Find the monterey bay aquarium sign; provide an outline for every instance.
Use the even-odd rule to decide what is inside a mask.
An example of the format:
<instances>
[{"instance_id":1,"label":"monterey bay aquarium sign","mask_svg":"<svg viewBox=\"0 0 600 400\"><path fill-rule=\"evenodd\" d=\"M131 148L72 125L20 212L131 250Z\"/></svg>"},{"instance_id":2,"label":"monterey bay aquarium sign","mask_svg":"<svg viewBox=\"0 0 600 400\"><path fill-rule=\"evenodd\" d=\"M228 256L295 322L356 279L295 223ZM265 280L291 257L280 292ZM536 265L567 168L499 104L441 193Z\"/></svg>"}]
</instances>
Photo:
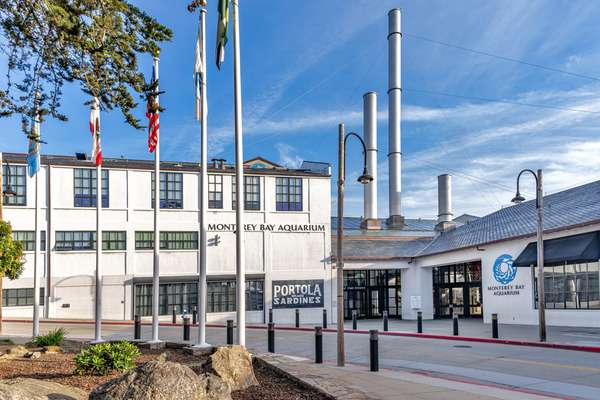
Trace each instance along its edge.
<instances>
[{"instance_id":1,"label":"monterey bay aquarium sign","mask_svg":"<svg viewBox=\"0 0 600 400\"><path fill-rule=\"evenodd\" d=\"M245 231L260 231L283 232L325 232L325 225L321 224L244 224ZM208 231L236 231L236 223L215 223L213 224L208 224Z\"/></svg>"},{"instance_id":2,"label":"monterey bay aquarium sign","mask_svg":"<svg viewBox=\"0 0 600 400\"><path fill-rule=\"evenodd\" d=\"M323 296L324 290L324 280L292 280L290 281L273 281L273 308L324 308L324 300Z\"/></svg>"}]
</instances>

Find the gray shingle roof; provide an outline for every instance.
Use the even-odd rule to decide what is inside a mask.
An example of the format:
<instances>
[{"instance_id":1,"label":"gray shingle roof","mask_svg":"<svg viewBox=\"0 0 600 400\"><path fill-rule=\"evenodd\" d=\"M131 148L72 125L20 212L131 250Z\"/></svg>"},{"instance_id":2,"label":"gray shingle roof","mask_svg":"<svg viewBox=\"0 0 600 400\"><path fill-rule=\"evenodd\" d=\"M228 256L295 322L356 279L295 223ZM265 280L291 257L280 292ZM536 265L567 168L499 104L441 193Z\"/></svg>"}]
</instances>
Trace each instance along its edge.
<instances>
[{"instance_id":1,"label":"gray shingle roof","mask_svg":"<svg viewBox=\"0 0 600 400\"><path fill-rule=\"evenodd\" d=\"M407 231L433 231L436 224L437 224L437 220L421 219L405 219L405 226L400 230ZM352 229L350 230L360 229L360 223L365 219L356 217L344 217L344 229ZM337 228L338 217L331 217L331 229L333 233ZM387 230L391 229L386 223L386 219L380 219L381 223L381 230ZM393 228L393 230L398 230L397 228Z\"/></svg>"},{"instance_id":2,"label":"gray shingle roof","mask_svg":"<svg viewBox=\"0 0 600 400\"><path fill-rule=\"evenodd\" d=\"M411 258L415 256L429 244L431 243L431 240L408 240L386 239L360 239L344 238L344 259L383 259L406 258ZM333 237L331 243L332 254L334 258L337 257L337 240Z\"/></svg>"},{"instance_id":3,"label":"gray shingle roof","mask_svg":"<svg viewBox=\"0 0 600 400\"><path fill-rule=\"evenodd\" d=\"M469 247L531 235L535 235L537 228L537 214L535 199L508 207L443 233L437 238L425 249L418 256L422 256L451 251ZM543 197L543 225L544 231L553 230L559 230L583 224L600 223L600 180L591 183Z\"/></svg>"}]
</instances>

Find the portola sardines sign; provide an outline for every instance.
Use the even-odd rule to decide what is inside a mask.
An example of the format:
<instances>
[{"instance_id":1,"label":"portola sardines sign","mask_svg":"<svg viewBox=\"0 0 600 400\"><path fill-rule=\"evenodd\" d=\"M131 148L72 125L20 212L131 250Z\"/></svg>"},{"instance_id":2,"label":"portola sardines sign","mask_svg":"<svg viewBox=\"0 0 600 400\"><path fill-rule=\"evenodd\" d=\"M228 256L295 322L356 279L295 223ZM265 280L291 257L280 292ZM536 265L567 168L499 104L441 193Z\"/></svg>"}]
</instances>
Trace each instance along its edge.
<instances>
[{"instance_id":1,"label":"portola sardines sign","mask_svg":"<svg viewBox=\"0 0 600 400\"><path fill-rule=\"evenodd\" d=\"M324 303L323 293L324 285L324 280L304 280L300 281L295 280L291 281L273 281L273 308L324 308Z\"/></svg>"}]
</instances>

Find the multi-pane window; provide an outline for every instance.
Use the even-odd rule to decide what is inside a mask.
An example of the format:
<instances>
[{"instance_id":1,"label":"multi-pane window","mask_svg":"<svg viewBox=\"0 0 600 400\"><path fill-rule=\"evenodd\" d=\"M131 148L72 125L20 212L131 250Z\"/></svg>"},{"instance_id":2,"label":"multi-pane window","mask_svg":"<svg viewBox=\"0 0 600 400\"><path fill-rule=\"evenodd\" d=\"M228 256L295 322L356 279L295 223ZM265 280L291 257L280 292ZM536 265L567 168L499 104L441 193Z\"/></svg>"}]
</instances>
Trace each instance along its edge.
<instances>
[{"instance_id":1,"label":"multi-pane window","mask_svg":"<svg viewBox=\"0 0 600 400\"><path fill-rule=\"evenodd\" d=\"M35 251L35 231L12 231L12 236L13 240L21 242L23 245L23 251ZM41 231L40 240L40 247L41 251L45 251L45 231Z\"/></svg>"},{"instance_id":2,"label":"multi-pane window","mask_svg":"<svg viewBox=\"0 0 600 400\"><path fill-rule=\"evenodd\" d=\"M599 266L598 262L583 262L581 263L566 263L558 265L544 266L544 287L546 308L551 309L600 309L600 293ZM537 299L537 267L534 272L535 276L535 290Z\"/></svg>"},{"instance_id":3,"label":"multi-pane window","mask_svg":"<svg viewBox=\"0 0 600 400\"><path fill-rule=\"evenodd\" d=\"M218 282L207 282L207 312L227 312L236 311L236 298L235 281L222 281ZM259 311L264 309L264 281L256 281L246 281L245 295L246 305L246 311Z\"/></svg>"},{"instance_id":4,"label":"multi-pane window","mask_svg":"<svg viewBox=\"0 0 600 400\"><path fill-rule=\"evenodd\" d=\"M223 209L223 194L222 187L223 175L208 175L208 207L212 209Z\"/></svg>"},{"instance_id":5,"label":"multi-pane window","mask_svg":"<svg viewBox=\"0 0 600 400\"><path fill-rule=\"evenodd\" d=\"M159 189L160 195L160 208L182 209L183 189L182 173L160 172L160 179ZM154 208L155 190L155 175L152 171L152 208Z\"/></svg>"},{"instance_id":6,"label":"multi-pane window","mask_svg":"<svg viewBox=\"0 0 600 400\"><path fill-rule=\"evenodd\" d=\"M302 211L302 178L294 178L278 177L276 180L276 211Z\"/></svg>"},{"instance_id":7,"label":"multi-pane window","mask_svg":"<svg viewBox=\"0 0 600 400\"><path fill-rule=\"evenodd\" d=\"M92 250L96 249L96 231L57 231L55 247L56 251L69 251ZM102 234L102 250L126 250L126 232L114 232L104 231Z\"/></svg>"},{"instance_id":8,"label":"multi-pane window","mask_svg":"<svg viewBox=\"0 0 600 400\"><path fill-rule=\"evenodd\" d=\"M16 166L12 165L9 167L10 171L10 182L6 165L2 165L2 174L3 178L2 187L3 193L9 184L16 193L16 196L10 197L3 195L3 205L14 206L26 206L26 166Z\"/></svg>"},{"instance_id":9,"label":"multi-pane window","mask_svg":"<svg viewBox=\"0 0 600 400\"><path fill-rule=\"evenodd\" d=\"M244 210L260 210L260 188L259 177L253 176L244 176ZM235 211L236 207L236 195L237 189L236 178L234 175L232 182L232 194L233 198L232 207Z\"/></svg>"},{"instance_id":10,"label":"multi-pane window","mask_svg":"<svg viewBox=\"0 0 600 400\"><path fill-rule=\"evenodd\" d=\"M96 191L97 170L93 169L74 168L74 207L97 207L97 189ZM108 170L101 170L101 185L102 207L108 207Z\"/></svg>"},{"instance_id":11,"label":"multi-pane window","mask_svg":"<svg viewBox=\"0 0 600 400\"><path fill-rule=\"evenodd\" d=\"M198 249L198 232L160 232L160 249ZM153 249L154 247L154 232L135 232L136 244L136 250Z\"/></svg>"},{"instance_id":12,"label":"multi-pane window","mask_svg":"<svg viewBox=\"0 0 600 400\"><path fill-rule=\"evenodd\" d=\"M171 314L174 307L177 314L182 314L184 309L191 315L192 308L197 305L197 292L198 283L181 283L159 284L159 315L166 315ZM152 284L142 284L135 287L135 306L136 314L143 316L147 316L152 315Z\"/></svg>"},{"instance_id":13,"label":"multi-pane window","mask_svg":"<svg viewBox=\"0 0 600 400\"><path fill-rule=\"evenodd\" d=\"M34 288L20 288L18 289L3 289L2 294L2 302L3 306L11 307L14 306L34 306ZM40 288L40 306L44 305L44 288Z\"/></svg>"}]
</instances>

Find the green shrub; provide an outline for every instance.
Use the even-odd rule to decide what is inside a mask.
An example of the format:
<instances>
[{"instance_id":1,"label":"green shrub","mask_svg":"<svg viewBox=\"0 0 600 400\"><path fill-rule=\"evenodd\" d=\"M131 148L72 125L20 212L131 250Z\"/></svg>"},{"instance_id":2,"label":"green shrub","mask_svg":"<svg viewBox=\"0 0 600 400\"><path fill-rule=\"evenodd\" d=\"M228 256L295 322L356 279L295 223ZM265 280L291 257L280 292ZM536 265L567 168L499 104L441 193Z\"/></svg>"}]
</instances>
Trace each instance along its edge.
<instances>
[{"instance_id":1,"label":"green shrub","mask_svg":"<svg viewBox=\"0 0 600 400\"><path fill-rule=\"evenodd\" d=\"M32 342L35 346L39 347L50 346L60 346L65 338L66 334L67 334L67 330L61 327L53 331L51 331L45 335L39 335L33 338Z\"/></svg>"},{"instance_id":2,"label":"green shrub","mask_svg":"<svg viewBox=\"0 0 600 400\"><path fill-rule=\"evenodd\" d=\"M114 370L123 371L129 370L135 367L134 357L140 354L138 348L133 344L126 341L119 343L107 343L96 345L88 350L82 350L75 358L76 369L73 374L82 375L106 375L110 373Z\"/></svg>"}]
</instances>

